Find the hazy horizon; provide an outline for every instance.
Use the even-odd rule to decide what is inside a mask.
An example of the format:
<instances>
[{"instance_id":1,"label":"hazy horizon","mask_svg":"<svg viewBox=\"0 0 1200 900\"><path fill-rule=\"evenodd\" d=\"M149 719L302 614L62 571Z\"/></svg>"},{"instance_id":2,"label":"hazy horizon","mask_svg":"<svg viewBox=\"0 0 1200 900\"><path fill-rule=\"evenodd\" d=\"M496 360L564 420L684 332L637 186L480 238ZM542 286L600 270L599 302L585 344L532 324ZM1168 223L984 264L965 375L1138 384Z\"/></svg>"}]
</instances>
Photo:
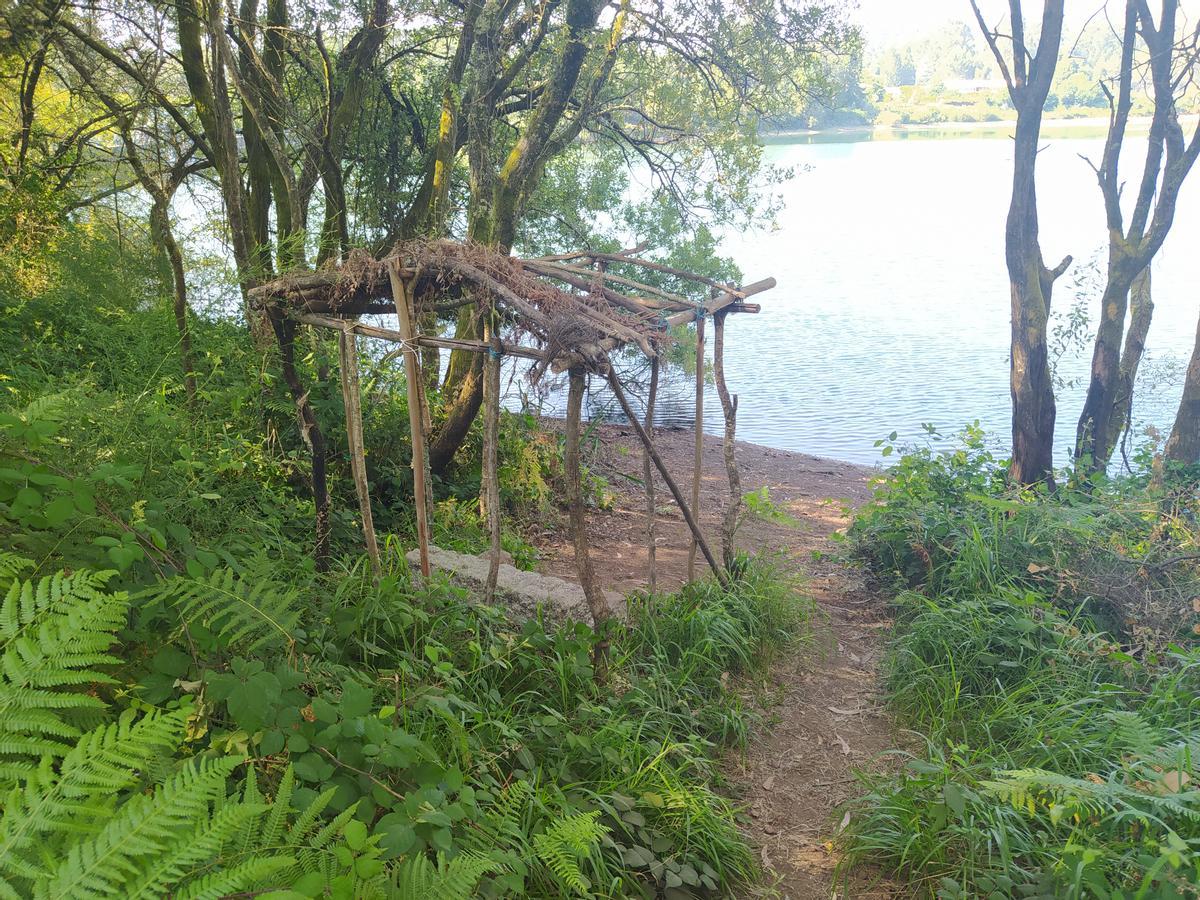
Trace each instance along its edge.
<instances>
[{"instance_id":1,"label":"hazy horizon","mask_svg":"<svg viewBox=\"0 0 1200 900\"><path fill-rule=\"evenodd\" d=\"M876 47L902 43L928 35L945 25L960 21L974 22L974 17L969 0L922 0L918 3L906 3L895 0L857 0L858 9L852 12L852 18L861 25L867 42ZM1103 17L1105 7L1109 10L1109 16L1119 23L1122 5L1119 0L1067 0L1064 30L1068 36L1072 29L1081 28L1092 16ZM1007 0L979 0L987 22L992 23L1007 20L1008 6ZM1200 11L1200 0L1182 0L1180 8L1187 21L1194 21ZM1035 18L1040 5L1031 3L1027 18Z\"/></svg>"}]
</instances>

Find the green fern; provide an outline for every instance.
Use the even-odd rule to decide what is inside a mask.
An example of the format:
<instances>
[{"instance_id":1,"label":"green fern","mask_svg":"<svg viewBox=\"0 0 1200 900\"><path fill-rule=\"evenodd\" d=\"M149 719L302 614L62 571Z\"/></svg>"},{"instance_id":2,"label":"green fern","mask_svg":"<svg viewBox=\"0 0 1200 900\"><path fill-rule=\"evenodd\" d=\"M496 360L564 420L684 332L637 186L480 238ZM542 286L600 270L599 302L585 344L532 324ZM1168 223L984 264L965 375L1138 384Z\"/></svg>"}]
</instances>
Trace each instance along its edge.
<instances>
[{"instance_id":1,"label":"green fern","mask_svg":"<svg viewBox=\"0 0 1200 900\"><path fill-rule=\"evenodd\" d=\"M104 702L79 689L85 685L112 683L112 678L94 667L115 664L118 660L107 652L115 641L114 632L125 623L129 600L124 593L106 593L103 586L116 573L83 571L68 575L61 573L35 580L12 580L0 604L0 783L10 783L32 772L37 760L45 755L61 758L70 748L70 740L80 735L82 726L93 723ZM0 561L0 569L20 569L19 562L10 557Z\"/></svg>"},{"instance_id":2,"label":"green fern","mask_svg":"<svg viewBox=\"0 0 1200 900\"><path fill-rule=\"evenodd\" d=\"M98 833L85 840L74 843L49 876L44 891L48 897L102 897L117 895L126 885L130 867L143 860L153 860L153 875L142 878L142 890L156 889L161 893L188 871L187 863L198 864L205 856L194 856L187 845L176 843L181 835L207 831L211 825L209 810L218 795L224 795L226 778L241 761L234 758L219 758L190 763L150 795L142 794L132 796ZM244 804L237 807L228 807L221 824L228 828L231 809L247 820L259 817L267 808L262 804ZM170 863L160 859L167 854Z\"/></svg>"},{"instance_id":3,"label":"green fern","mask_svg":"<svg viewBox=\"0 0 1200 900\"><path fill-rule=\"evenodd\" d=\"M292 650L300 617L295 591L283 591L265 579L240 576L230 569L218 569L209 576L196 578L180 576L155 587L145 595L159 598L176 607L185 624L201 623L221 638L221 643L228 648L246 653L275 649Z\"/></svg>"},{"instance_id":4,"label":"green fern","mask_svg":"<svg viewBox=\"0 0 1200 900\"><path fill-rule=\"evenodd\" d=\"M525 850L526 830L522 827L520 815L533 793L533 786L527 781L518 779L514 781L498 793L494 802L484 809L472 828L464 835L463 842L468 849L483 853L487 853L497 848Z\"/></svg>"},{"instance_id":5,"label":"green fern","mask_svg":"<svg viewBox=\"0 0 1200 900\"><path fill-rule=\"evenodd\" d=\"M49 757L7 798L0 820L0 897L40 900L91 900L95 898L220 898L233 893L275 889L291 885L298 861L288 846L264 846L261 840L245 842L246 835L261 834L261 822L281 822L287 817L269 806L250 782L239 797L227 795L227 779L243 761L234 757L186 760L174 773L148 790L139 790L153 764L174 753L182 741L188 710L134 717L132 713L84 735L55 771Z\"/></svg>"},{"instance_id":6,"label":"green fern","mask_svg":"<svg viewBox=\"0 0 1200 900\"><path fill-rule=\"evenodd\" d=\"M12 579L25 570L33 565L32 561L22 556L6 551L0 551L0 588L6 590Z\"/></svg>"},{"instance_id":7,"label":"green fern","mask_svg":"<svg viewBox=\"0 0 1200 900\"><path fill-rule=\"evenodd\" d=\"M337 790L331 787L313 799L304 809L297 812L292 805L296 783L294 772L290 766L283 773L269 809L259 788L254 768L250 768L241 789L217 804L216 815L225 815L227 809L259 807L267 810L265 815L242 820L220 839L219 851L208 855L220 858L228 869L238 869L245 862L271 854L286 861L252 880L251 890L266 891L301 885L314 888L332 884L346 870L336 852L347 824L353 819L358 804L352 805L327 822L322 818ZM361 900L388 896L386 878L364 879L356 877L356 896Z\"/></svg>"},{"instance_id":8,"label":"green fern","mask_svg":"<svg viewBox=\"0 0 1200 900\"><path fill-rule=\"evenodd\" d=\"M68 839L82 840L99 830L114 814L120 793L139 783L141 773L155 758L172 751L179 743L187 716L183 710L165 714L150 714L136 719L131 711L121 716L119 720L86 733L55 768L49 755L44 757L40 765L26 776L22 785L9 791L0 814L0 897L29 896L29 890L18 891L15 885L42 883L47 875L46 865L55 863L63 848L57 845Z\"/></svg>"},{"instance_id":9,"label":"green fern","mask_svg":"<svg viewBox=\"0 0 1200 900\"><path fill-rule=\"evenodd\" d=\"M981 783L984 789L1032 816L1041 808L1045 808L1054 824L1068 816L1099 819L1111 822L1133 819L1146 823L1156 822L1168 828L1171 821L1200 822L1200 791L1189 789L1192 779L1186 761L1195 759L1200 746L1181 745L1166 748L1144 758L1127 762L1125 768L1105 779L1097 777L1077 778L1039 769L1012 770L999 773L997 778Z\"/></svg>"},{"instance_id":10,"label":"green fern","mask_svg":"<svg viewBox=\"0 0 1200 900\"><path fill-rule=\"evenodd\" d=\"M590 896L590 883L581 869L580 860L589 856L609 829L597 821L598 811L577 814L556 820L545 831L534 838L534 845L538 858L564 886L575 893Z\"/></svg>"},{"instance_id":11,"label":"green fern","mask_svg":"<svg viewBox=\"0 0 1200 900\"><path fill-rule=\"evenodd\" d=\"M479 882L484 876L498 872L501 868L498 863L476 854L465 853L448 862L442 853L438 855L436 866L423 853L411 856L395 867L392 877L393 895L399 898L420 898L424 900L473 900Z\"/></svg>"}]
</instances>

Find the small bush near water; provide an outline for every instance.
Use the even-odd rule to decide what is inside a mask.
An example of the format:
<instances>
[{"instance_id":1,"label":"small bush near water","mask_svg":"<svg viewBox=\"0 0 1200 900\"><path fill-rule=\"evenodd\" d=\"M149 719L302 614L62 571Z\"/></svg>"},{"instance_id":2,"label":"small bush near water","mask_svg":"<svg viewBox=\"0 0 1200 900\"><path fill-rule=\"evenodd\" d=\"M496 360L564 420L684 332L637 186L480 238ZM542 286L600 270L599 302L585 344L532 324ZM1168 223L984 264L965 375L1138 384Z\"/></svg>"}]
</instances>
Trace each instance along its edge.
<instances>
[{"instance_id":1,"label":"small bush near water","mask_svg":"<svg viewBox=\"0 0 1200 900\"><path fill-rule=\"evenodd\" d=\"M1200 590L1195 566L1197 494L1194 473L1182 472L1064 488L1053 496L1006 489L1001 468L973 433L963 449L944 453L921 450L907 454L890 470L850 530L854 545L880 577L897 585L896 626L886 665L887 692L900 723L915 733L894 774L862 776L864 793L851 806L841 837L846 866L865 861L881 864L922 895L944 897L1195 898L1200 884L1200 655L1196 640Z\"/></svg>"}]
</instances>

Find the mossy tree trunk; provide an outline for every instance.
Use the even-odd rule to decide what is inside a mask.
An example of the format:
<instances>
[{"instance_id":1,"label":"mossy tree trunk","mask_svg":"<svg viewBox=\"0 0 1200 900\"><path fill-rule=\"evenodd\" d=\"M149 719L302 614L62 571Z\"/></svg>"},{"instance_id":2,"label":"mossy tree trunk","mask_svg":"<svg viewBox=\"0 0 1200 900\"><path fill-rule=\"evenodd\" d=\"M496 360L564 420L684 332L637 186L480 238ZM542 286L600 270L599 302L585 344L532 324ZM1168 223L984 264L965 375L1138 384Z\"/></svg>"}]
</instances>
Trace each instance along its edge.
<instances>
[{"instance_id":1,"label":"mossy tree trunk","mask_svg":"<svg viewBox=\"0 0 1200 900\"><path fill-rule=\"evenodd\" d=\"M507 252L512 246L528 199L540 180L547 161L574 140L594 110L616 60L625 21L627 0L619 8L596 66L584 84L580 83L600 14L606 5L602 0L566 0L563 30L544 85L531 105L530 117L497 168L496 149L497 104L547 34L550 9L528 28L532 35L520 51L507 58L505 16L513 7L495 0L486 0L472 21L473 46L470 56L470 75L462 104L466 110L465 142L470 172L470 203L468 211L468 239ZM465 438L481 405L483 361L477 353L453 350L442 389L442 421L430 448L431 466L436 473L444 470ZM482 340L483 322L477 310L467 306L458 314L455 337Z\"/></svg>"},{"instance_id":2,"label":"mossy tree trunk","mask_svg":"<svg viewBox=\"0 0 1200 900\"><path fill-rule=\"evenodd\" d=\"M1176 109L1177 85L1189 83L1196 63L1194 55L1178 52L1175 39L1178 2L1167 0L1156 24L1147 3L1128 0L1125 13L1121 66L1115 96L1109 89L1111 112L1103 159L1094 169L1104 198L1109 241L1108 265L1092 359L1089 387L1078 423L1074 456L1077 467L1084 473L1105 471L1127 419L1137 367L1152 313L1152 305L1144 303L1134 310L1124 352L1122 348L1134 280L1147 270L1173 225L1178 193L1200 150L1200 126L1186 144ZM1131 214L1126 222L1121 205L1123 182L1118 166L1131 107L1136 40L1140 35L1146 46L1154 106L1146 154Z\"/></svg>"},{"instance_id":3,"label":"mossy tree trunk","mask_svg":"<svg viewBox=\"0 0 1200 900\"><path fill-rule=\"evenodd\" d=\"M1025 485L1043 483L1053 486L1053 441L1056 410L1048 353L1047 328L1053 284L1071 262L1069 257L1052 270L1044 264L1039 238L1039 225L1035 176L1043 109L1050 88L1060 47L1065 0L1046 0L1036 52L1031 54L1025 40L1025 24L1019 0L1011 0L1011 35L1003 36L988 27L975 1L971 0L976 18L1002 73L1017 115L1014 149L1013 185L1006 225L1006 263L1010 284L1011 326L1010 389L1012 408L1012 455L1009 474L1013 481ZM1002 38L1011 41L1011 54L1006 54L998 44Z\"/></svg>"},{"instance_id":4,"label":"mossy tree trunk","mask_svg":"<svg viewBox=\"0 0 1200 900\"><path fill-rule=\"evenodd\" d=\"M1130 320L1120 361L1117 386L1114 394L1113 409L1108 421L1108 429L1103 439L1103 445L1111 456L1121 441L1122 435L1131 423L1134 390L1154 309L1151 286L1151 271L1148 265L1133 281L1130 291Z\"/></svg>"},{"instance_id":5,"label":"mossy tree trunk","mask_svg":"<svg viewBox=\"0 0 1200 900\"><path fill-rule=\"evenodd\" d=\"M1165 454L1168 459L1183 464L1195 464L1200 462L1200 323L1198 323L1196 339L1186 374L1183 392L1173 426L1165 448Z\"/></svg>"}]
</instances>

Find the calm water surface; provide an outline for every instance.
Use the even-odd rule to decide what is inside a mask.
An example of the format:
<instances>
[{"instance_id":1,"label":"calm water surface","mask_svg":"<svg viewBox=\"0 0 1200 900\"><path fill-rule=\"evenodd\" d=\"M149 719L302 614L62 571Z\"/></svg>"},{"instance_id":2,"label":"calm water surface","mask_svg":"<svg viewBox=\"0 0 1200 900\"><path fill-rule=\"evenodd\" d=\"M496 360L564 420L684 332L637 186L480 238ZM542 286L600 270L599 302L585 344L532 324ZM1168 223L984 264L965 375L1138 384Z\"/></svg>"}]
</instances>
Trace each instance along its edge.
<instances>
[{"instance_id":1,"label":"calm water surface","mask_svg":"<svg viewBox=\"0 0 1200 900\"><path fill-rule=\"evenodd\" d=\"M738 438L770 446L859 462L879 461L874 441L896 430L903 439L919 439L925 421L949 433L976 419L1001 444L1009 431L1008 371L1009 299L1003 259L1003 232L1011 181L1011 142L1006 136L982 132L933 139L871 140L865 137L776 140L767 149L770 162L796 170L783 189L784 209L773 233L726 234L721 247L739 263L747 282L774 275L779 287L754 299L763 305L762 314L730 316L727 327L727 379L739 399ZM1155 315L1148 342L1148 362L1134 414L1139 423L1169 427L1181 389L1182 373L1195 334L1200 295L1193 273L1200 229L1200 175L1181 195L1175 228L1153 267ZM1105 236L1100 195L1092 173L1079 154L1099 158L1102 138L1069 131L1047 137L1038 170L1042 243L1048 265L1070 252L1077 264L1056 286L1054 307L1065 311L1082 290L1096 307L1096 289L1087 290L1084 274L1089 261L1101 261ZM1082 383L1059 393L1058 450L1066 459L1085 388ZM691 426L692 400L685 378L662 401L662 423ZM705 430L718 434L722 428L718 398L711 387L706 395ZM1091 350L1061 362L1064 378L1086 375ZM597 393L592 410L606 408L606 397Z\"/></svg>"}]
</instances>

